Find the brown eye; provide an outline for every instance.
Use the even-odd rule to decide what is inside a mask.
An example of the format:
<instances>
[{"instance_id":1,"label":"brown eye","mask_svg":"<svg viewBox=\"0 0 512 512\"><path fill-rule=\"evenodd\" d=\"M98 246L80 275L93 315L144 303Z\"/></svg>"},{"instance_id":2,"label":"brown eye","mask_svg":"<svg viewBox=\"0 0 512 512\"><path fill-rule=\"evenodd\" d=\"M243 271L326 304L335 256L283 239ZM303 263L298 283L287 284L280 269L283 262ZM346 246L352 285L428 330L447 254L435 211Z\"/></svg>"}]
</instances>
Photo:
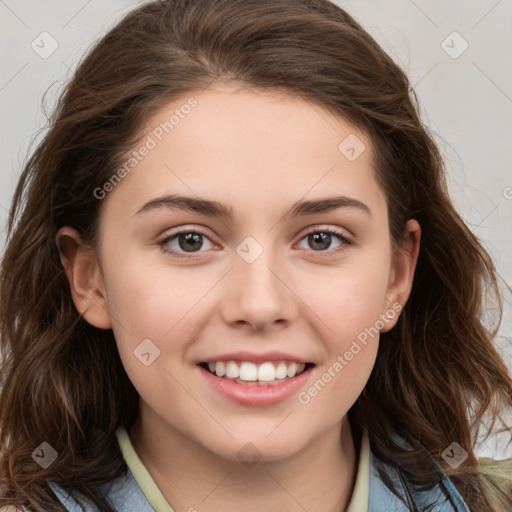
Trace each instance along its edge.
<instances>
[{"instance_id":1,"label":"brown eye","mask_svg":"<svg viewBox=\"0 0 512 512\"><path fill-rule=\"evenodd\" d=\"M342 234L337 231L330 229L318 229L305 235L301 240L306 240L309 247L315 252L334 252L343 248L347 245L351 245L351 241ZM341 242L336 247L332 248L331 245L336 238Z\"/></svg>"},{"instance_id":2,"label":"brown eye","mask_svg":"<svg viewBox=\"0 0 512 512\"><path fill-rule=\"evenodd\" d=\"M177 235L177 241L179 248L187 252L194 252L202 247L203 243L202 239L202 235L197 233L189 233Z\"/></svg>"},{"instance_id":3,"label":"brown eye","mask_svg":"<svg viewBox=\"0 0 512 512\"><path fill-rule=\"evenodd\" d=\"M186 254L200 253L205 251L200 251L204 246L204 240L207 240L213 247L212 243L206 234L196 230L183 230L164 238L159 244L164 252L181 257L187 257Z\"/></svg>"}]
</instances>

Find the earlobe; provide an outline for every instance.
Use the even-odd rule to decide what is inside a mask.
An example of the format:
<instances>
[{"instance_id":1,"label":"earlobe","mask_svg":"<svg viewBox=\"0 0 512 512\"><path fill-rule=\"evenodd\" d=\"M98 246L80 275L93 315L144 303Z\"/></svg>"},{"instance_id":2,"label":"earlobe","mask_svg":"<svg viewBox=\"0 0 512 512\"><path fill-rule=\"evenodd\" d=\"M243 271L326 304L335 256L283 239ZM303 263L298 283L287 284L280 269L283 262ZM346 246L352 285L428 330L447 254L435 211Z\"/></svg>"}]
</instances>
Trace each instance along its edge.
<instances>
[{"instance_id":1,"label":"earlobe","mask_svg":"<svg viewBox=\"0 0 512 512\"><path fill-rule=\"evenodd\" d=\"M411 218L407 223L403 237L398 242L398 247L396 247L392 256L392 264L386 297L384 316L388 311L395 310L401 310L405 305L411 293L420 247L421 232L421 228L418 222ZM396 324L399 315L393 314L391 318L380 332L387 332Z\"/></svg>"},{"instance_id":2,"label":"earlobe","mask_svg":"<svg viewBox=\"0 0 512 512\"><path fill-rule=\"evenodd\" d=\"M55 237L61 261L66 273L74 303L76 308L91 325L103 329L108 329L112 326L106 300L106 296L102 274L94 250L83 242L79 233L73 228L67 226L60 229Z\"/></svg>"}]
</instances>

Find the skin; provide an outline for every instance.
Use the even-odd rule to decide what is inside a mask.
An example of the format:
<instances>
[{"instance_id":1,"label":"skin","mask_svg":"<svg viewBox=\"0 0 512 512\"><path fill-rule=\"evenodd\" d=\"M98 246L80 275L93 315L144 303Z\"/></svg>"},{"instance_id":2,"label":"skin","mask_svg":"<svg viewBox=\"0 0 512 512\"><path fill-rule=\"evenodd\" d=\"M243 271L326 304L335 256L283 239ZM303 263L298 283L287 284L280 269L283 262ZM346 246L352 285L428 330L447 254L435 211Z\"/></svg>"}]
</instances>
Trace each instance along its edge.
<instances>
[{"instance_id":1,"label":"skin","mask_svg":"<svg viewBox=\"0 0 512 512\"><path fill-rule=\"evenodd\" d=\"M76 307L94 327L113 330L125 369L140 395L139 416L129 434L137 452L163 494L176 511L282 511L344 511L350 501L357 468L357 455L346 414L367 383L378 351L377 335L306 405L299 402L296 395L274 406L244 406L232 402L207 386L198 369L198 361L239 349L259 353L277 349L303 357L316 365L302 390L306 390L346 352L355 338L397 304L404 305L409 296L418 255L421 230L416 220L410 220L397 250L391 247L385 194L376 182L371 139L344 120L311 103L274 92L240 91L232 85L217 85L194 96L199 104L103 199L100 242L96 248L86 246L72 227L62 227L57 236ZM226 204L234 210L232 220L163 207L137 215L144 203L168 193L198 196ZM360 201L371 209L371 216L354 206L296 218L283 218L283 212L297 201L323 198L341 194ZM157 242L183 228L202 229L208 235L188 260L165 253ZM355 161L349 161L337 148L349 134L355 134L367 148ZM147 367L133 354L143 339L149 338L160 349L160 356ZM247 236L253 237L264 251L250 264L235 251ZM332 227L354 243L347 245L334 236L322 246L305 235ZM146 136L189 97L165 105L147 124ZM250 442L261 458L251 467L239 458L238 451ZM186 256L187 247L176 238L166 245ZM398 318L397 314L380 331L392 329Z\"/></svg>"}]
</instances>

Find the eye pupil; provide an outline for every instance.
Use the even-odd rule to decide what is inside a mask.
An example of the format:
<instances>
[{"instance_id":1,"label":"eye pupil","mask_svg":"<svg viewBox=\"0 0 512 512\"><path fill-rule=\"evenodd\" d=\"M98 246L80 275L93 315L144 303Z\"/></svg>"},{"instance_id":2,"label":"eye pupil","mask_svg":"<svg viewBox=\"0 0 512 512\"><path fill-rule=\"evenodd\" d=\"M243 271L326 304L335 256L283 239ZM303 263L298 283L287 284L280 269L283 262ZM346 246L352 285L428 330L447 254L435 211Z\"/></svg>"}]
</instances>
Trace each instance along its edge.
<instances>
[{"instance_id":1,"label":"eye pupil","mask_svg":"<svg viewBox=\"0 0 512 512\"><path fill-rule=\"evenodd\" d=\"M195 252L193 251L202 247L203 243L201 239L202 235L197 233L188 233L183 235L183 234L178 237L178 241L180 248L184 250L184 251L188 251L188 249L193 249L188 252ZM182 242L186 242L186 245L182 244ZM190 241L193 245L188 245Z\"/></svg>"},{"instance_id":2,"label":"eye pupil","mask_svg":"<svg viewBox=\"0 0 512 512\"><path fill-rule=\"evenodd\" d=\"M329 248L330 243L330 239L332 235L328 233L318 232L310 235L310 242L312 242L312 247L314 247L315 249L314 244L318 243L322 246L315 248L318 249L325 249Z\"/></svg>"}]
</instances>

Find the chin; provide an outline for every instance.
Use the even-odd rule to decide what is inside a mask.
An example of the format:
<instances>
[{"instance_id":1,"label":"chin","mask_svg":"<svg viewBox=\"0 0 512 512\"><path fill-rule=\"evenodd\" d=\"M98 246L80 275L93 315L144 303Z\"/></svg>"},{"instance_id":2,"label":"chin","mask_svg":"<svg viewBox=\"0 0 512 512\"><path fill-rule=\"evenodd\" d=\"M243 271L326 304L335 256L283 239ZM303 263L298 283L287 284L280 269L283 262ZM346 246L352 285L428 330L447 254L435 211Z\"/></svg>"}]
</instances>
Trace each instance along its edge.
<instances>
[{"instance_id":1,"label":"chin","mask_svg":"<svg viewBox=\"0 0 512 512\"><path fill-rule=\"evenodd\" d=\"M299 447L298 443L289 438L285 439L277 435L273 440L261 433L252 437L247 435L237 437L229 441L229 446L218 446L213 451L222 458L232 461L241 462L250 467L260 461L271 462L285 459L293 455L298 451Z\"/></svg>"}]
</instances>

